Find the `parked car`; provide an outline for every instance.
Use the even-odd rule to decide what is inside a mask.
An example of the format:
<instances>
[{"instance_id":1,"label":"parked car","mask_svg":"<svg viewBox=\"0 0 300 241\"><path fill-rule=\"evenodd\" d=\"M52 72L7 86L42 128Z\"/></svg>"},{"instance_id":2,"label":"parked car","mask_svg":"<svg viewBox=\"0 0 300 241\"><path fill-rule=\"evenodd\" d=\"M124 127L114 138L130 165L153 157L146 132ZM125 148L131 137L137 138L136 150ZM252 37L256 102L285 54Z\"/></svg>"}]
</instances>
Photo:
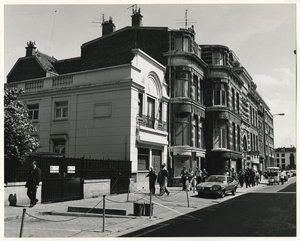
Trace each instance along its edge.
<instances>
[{"instance_id":1,"label":"parked car","mask_svg":"<svg viewBox=\"0 0 300 241\"><path fill-rule=\"evenodd\" d=\"M288 176L287 171L283 171L284 175L284 181L288 181Z\"/></svg>"},{"instance_id":2,"label":"parked car","mask_svg":"<svg viewBox=\"0 0 300 241\"><path fill-rule=\"evenodd\" d=\"M289 178L293 176L293 172L292 174L291 170L287 170L286 172L288 177Z\"/></svg>"},{"instance_id":3,"label":"parked car","mask_svg":"<svg viewBox=\"0 0 300 241\"><path fill-rule=\"evenodd\" d=\"M294 175L292 176L296 176L296 170L290 170L290 172Z\"/></svg>"},{"instance_id":4,"label":"parked car","mask_svg":"<svg viewBox=\"0 0 300 241\"><path fill-rule=\"evenodd\" d=\"M197 193L198 191L198 196L209 195L215 195L219 196L223 198L227 193L232 193L232 195L235 195L237 189L238 183L238 182L231 177L230 176L220 175L210 175L206 181L202 183L199 183L196 187Z\"/></svg>"}]
</instances>

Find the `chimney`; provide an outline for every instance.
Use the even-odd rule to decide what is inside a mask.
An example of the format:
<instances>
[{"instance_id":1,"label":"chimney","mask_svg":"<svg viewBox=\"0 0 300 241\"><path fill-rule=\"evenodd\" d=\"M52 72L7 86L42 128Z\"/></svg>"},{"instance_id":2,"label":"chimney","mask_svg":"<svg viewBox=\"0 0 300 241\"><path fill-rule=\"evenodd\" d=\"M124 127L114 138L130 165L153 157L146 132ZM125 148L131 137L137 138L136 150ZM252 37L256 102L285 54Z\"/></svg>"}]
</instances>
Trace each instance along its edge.
<instances>
[{"instance_id":1,"label":"chimney","mask_svg":"<svg viewBox=\"0 0 300 241\"><path fill-rule=\"evenodd\" d=\"M26 57L32 56L35 55L36 50L35 43L36 42L29 41L28 43L27 41L26 53Z\"/></svg>"},{"instance_id":2,"label":"chimney","mask_svg":"<svg viewBox=\"0 0 300 241\"><path fill-rule=\"evenodd\" d=\"M137 11L137 8L133 9L135 8L132 9L133 15L131 16L132 20L132 26L137 27L143 26L142 25L142 17L143 17L140 13L140 7Z\"/></svg>"},{"instance_id":3,"label":"chimney","mask_svg":"<svg viewBox=\"0 0 300 241\"><path fill-rule=\"evenodd\" d=\"M115 31L115 26L112 20L112 17L109 17L111 18L107 21L104 21L104 17L103 15L102 30L102 36L103 36L110 33Z\"/></svg>"}]
</instances>

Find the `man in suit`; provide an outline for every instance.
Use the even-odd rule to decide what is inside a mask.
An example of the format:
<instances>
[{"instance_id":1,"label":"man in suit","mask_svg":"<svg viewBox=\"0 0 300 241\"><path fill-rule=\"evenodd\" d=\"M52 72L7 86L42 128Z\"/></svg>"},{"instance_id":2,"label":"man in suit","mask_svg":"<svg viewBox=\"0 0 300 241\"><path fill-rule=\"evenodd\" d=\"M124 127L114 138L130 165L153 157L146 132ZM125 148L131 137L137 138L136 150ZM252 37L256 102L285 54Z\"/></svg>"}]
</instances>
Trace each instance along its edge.
<instances>
[{"instance_id":1,"label":"man in suit","mask_svg":"<svg viewBox=\"0 0 300 241\"><path fill-rule=\"evenodd\" d=\"M32 164L32 169L29 174L25 187L27 187L27 196L29 197L30 201L30 206L28 207L32 207L35 206L38 201L38 199L36 199L36 194L39 183L41 179L41 172L40 168L37 167L37 165L36 161L33 161Z\"/></svg>"}]
</instances>

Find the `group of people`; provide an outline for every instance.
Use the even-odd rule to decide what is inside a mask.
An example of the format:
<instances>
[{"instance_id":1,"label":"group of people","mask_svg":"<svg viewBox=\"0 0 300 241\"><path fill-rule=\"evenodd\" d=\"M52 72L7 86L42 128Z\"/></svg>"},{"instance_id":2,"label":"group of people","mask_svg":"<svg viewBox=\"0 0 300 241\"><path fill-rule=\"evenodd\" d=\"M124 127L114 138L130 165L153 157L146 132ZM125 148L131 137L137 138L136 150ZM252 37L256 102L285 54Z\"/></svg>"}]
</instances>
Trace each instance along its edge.
<instances>
[{"instance_id":1,"label":"group of people","mask_svg":"<svg viewBox=\"0 0 300 241\"><path fill-rule=\"evenodd\" d=\"M151 194L155 194L155 187L156 181L157 181L160 187L159 195L161 196L165 194L165 192L168 196L170 193L167 187L168 177L168 171L166 167L165 163L161 165L161 168L157 175L153 167L150 167L148 174L144 177L149 178L149 189L151 193ZM207 179L208 175L207 171L205 169L201 170L198 166L194 172L190 167L188 171L184 166L180 173L183 189L181 190L190 190L197 184L201 182L203 182Z\"/></svg>"},{"instance_id":2,"label":"group of people","mask_svg":"<svg viewBox=\"0 0 300 241\"><path fill-rule=\"evenodd\" d=\"M159 172L157 176L152 166L146 176L147 177L149 178L149 189L152 194L155 194L155 186L156 180L158 181L160 188L159 196L163 196L165 192L168 196L170 193L168 189L167 189L168 171L165 163L163 163Z\"/></svg>"},{"instance_id":3,"label":"group of people","mask_svg":"<svg viewBox=\"0 0 300 241\"><path fill-rule=\"evenodd\" d=\"M240 186L243 187L243 186L245 182L246 188L257 185L260 183L261 179L262 172L253 168L248 167L244 169L246 170L241 169L237 175Z\"/></svg>"},{"instance_id":4,"label":"group of people","mask_svg":"<svg viewBox=\"0 0 300 241\"><path fill-rule=\"evenodd\" d=\"M208 176L208 174L206 170L204 168L201 172L201 169L198 167L196 167L195 173L190 167L188 171L184 165L183 168L181 171L180 176L181 176L182 188L183 191L187 190L191 190L193 186L194 187L201 182L204 182Z\"/></svg>"}]
</instances>

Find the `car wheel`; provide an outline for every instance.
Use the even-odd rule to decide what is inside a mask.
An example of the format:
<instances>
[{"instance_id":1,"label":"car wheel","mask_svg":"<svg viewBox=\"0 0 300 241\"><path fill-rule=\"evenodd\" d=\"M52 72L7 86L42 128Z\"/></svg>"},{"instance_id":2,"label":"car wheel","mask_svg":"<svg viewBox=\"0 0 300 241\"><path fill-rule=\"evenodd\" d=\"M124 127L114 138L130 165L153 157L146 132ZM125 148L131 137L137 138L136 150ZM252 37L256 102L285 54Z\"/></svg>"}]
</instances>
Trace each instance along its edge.
<instances>
[{"instance_id":1,"label":"car wheel","mask_svg":"<svg viewBox=\"0 0 300 241\"><path fill-rule=\"evenodd\" d=\"M237 190L236 186L232 191L232 195L235 195L236 193L236 188Z\"/></svg>"},{"instance_id":2,"label":"car wheel","mask_svg":"<svg viewBox=\"0 0 300 241\"><path fill-rule=\"evenodd\" d=\"M225 197L225 190L222 190L221 195L220 194L221 198L223 198Z\"/></svg>"}]
</instances>

